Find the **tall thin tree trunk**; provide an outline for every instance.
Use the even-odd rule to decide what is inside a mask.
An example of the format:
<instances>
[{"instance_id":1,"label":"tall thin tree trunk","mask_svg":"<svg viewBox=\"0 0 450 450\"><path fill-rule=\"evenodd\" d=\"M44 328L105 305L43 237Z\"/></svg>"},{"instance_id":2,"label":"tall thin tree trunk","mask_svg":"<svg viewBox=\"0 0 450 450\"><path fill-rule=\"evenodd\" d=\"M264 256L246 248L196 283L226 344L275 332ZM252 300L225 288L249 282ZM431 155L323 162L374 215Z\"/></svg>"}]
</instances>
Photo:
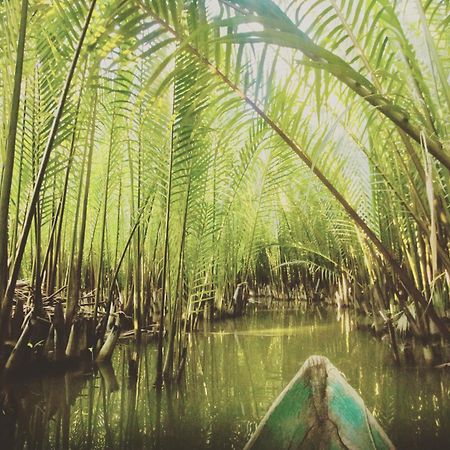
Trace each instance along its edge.
<instances>
[{"instance_id":1,"label":"tall thin tree trunk","mask_svg":"<svg viewBox=\"0 0 450 450\"><path fill-rule=\"evenodd\" d=\"M78 237L78 247L76 257L75 254L76 250L75 248L77 223L75 223L73 244L69 277L68 297L66 315L66 326L69 330L77 307L81 289L81 275L84 252L84 247L86 230L87 212L88 203L91 180L93 151L95 144L96 116L97 112L98 94L97 90L95 90L92 109L92 116L88 147L89 147L86 164L86 176L84 193L80 221L80 229ZM81 179L80 181L80 197L81 195Z\"/></svg>"},{"instance_id":2,"label":"tall thin tree trunk","mask_svg":"<svg viewBox=\"0 0 450 450\"><path fill-rule=\"evenodd\" d=\"M106 237L107 217L107 210L110 185L112 156L114 143L115 111L113 113L109 143L109 147L106 171L106 181L103 200L102 220L99 259L96 278L95 307L94 305L94 324L97 324L98 310L101 297L102 299L103 286L104 264L104 258Z\"/></svg>"},{"instance_id":3,"label":"tall thin tree trunk","mask_svg":"<svg viewBox=\"0 0 450 450\"><path fill-rule=\"evenodd\" d=\"M172 185L172 177L174 153L174 125L172 125L171 136L169 161L168 164L168 177L166 199L165 231L164 234L164 251L162 275L161 311L160 312L158 336L157 362L155 386L161 389L163 382L163 354L164 328L165 311L168 286L167 273L169 254L169 233Z\"/></svg>"},{"instance_id":4,"label":"tall thin tree trunk","mask_svg":"<svg viewBox=\"0 0 450 450\"><path fill-rule=\"evenodd\" d=\"M164 379L172 381L174 375L173 371L174 355L177 328L181 327L180 320L182 312L183 292L182 286L183 286L182 272L183 264L183 259L187 229L187 224L191 182L191 175L190 175L185 197L185 203L182 226L182 235L181 240L177 273L176 286L176 296L173 302L171 317L171 321L163 372Z\"/></svg>"},{"instance_id":5,"label":"tall thin tree trunk","mask_svg":"<svg viewBox=\"0 0 450 450\"><path fill-rule=\"evenodd\" d=\"M23 66L28 8L28 0L22 0L20 24L17 48L13 92L12 96L8 135L6 146L5 159L1 178L0 197L0 295L0 299L3 299L7 287L8 279L8 240L9 210L11 191L13 173L15 154L15 148L18 123ZM3 328L4 323L0 324Z\"/></svg>"},{"instance_id":6,"label":"tall thin tree trunk","mask_svg":"<svg viewBox=\"0 0 450 450\"><path fill-rule=\"evenodd\" d=\"M61 240L64 214L69 184L70 176L74 158L78 128L79 113L81 105L81 100L83 96L83 90L86 71L86 64L85 66L81 89L79 94L79 98L77 103L70 147L67 167L64 180L62 196L58 204L56 212L52 222L52 226L49 239L49 244L47 248L43 265L43 270L47 270L46 279L47 291L50 296L55 288L57 266L59 254L61 247ZM54 250L52 255L52 248Z\"/></svg>"}]
</instances>

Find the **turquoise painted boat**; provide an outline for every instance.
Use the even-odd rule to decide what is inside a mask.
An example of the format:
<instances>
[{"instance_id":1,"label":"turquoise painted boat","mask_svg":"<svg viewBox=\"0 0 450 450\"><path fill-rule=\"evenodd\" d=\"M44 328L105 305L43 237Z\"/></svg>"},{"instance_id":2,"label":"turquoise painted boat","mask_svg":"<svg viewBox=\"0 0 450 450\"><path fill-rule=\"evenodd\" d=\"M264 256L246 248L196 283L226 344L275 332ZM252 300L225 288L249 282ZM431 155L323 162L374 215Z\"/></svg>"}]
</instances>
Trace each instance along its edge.
<instances>
[{"instance_id":1,"label":"turquoise painted boat","mask_svg":"<svg viewBox=\"0 0 450 450\"><path fill-rule=\"evenodd\" d=\"M324 356L311 356L275 401L246 445L244 450L348 449L353 450L379 450L396 449L387 435L367 408L359 395L347 382L341 373Z\"/></svg>"}]
</instances>

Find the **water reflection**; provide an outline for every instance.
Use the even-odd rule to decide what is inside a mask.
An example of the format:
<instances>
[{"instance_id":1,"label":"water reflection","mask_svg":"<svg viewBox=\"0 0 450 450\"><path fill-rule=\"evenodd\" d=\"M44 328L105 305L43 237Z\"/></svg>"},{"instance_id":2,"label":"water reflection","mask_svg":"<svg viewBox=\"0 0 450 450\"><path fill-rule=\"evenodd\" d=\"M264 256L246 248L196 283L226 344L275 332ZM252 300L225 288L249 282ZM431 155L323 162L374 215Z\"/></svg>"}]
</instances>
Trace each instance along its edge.
<instances>
[{"instance_id":1,"label":"water reflection","mask_svg":"<svg viewBox=\"0 0 450 450\"><path fill-rule=\"evenodd\" d=\"M220 449L241 448L271 403L310 354L324 354L343 372L349 381L360 393L399 449L447 448L450 441L450 377L445 371L407 368L399 369L393 366L387 348L366 333L354 330L354 322L348 311L338 313L319 309L310 313L293 310L254 312L239 320L214 324L191 336L185 381L178 387L165 390L159 396L152 387L155 370L156 352L154 344L144 345L139 353L133 344L123 344L117 350L112 364L99 366L95 372L81 369L60 376L46 377L26 383L11 384L2 388L0 395L3 413L0 417L0 447L10 449L133 449L137 448L160 449Z\"/></svg>"}]
</instances>

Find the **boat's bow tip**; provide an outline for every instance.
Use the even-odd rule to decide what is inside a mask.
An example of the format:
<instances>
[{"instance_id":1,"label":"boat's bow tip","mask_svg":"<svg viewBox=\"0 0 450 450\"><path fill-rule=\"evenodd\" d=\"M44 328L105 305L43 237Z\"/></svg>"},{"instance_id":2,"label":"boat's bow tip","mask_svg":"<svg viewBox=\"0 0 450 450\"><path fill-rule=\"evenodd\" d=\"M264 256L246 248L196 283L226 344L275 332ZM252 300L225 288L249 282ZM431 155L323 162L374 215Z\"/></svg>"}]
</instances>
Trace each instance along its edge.
<instances>
[{"instance_id":1,"label":"boat's bow tip","mask_svg":"<svg viewBox=\"0 0 450 450\"><path fill-rule=\"evenodd\" d=\"M331 364L330 360L326 357L321 355L310 355L305 361L303 365L304 368L309 367L311 367L323 365L327 366Z\"/></svg>"}]
</instances>

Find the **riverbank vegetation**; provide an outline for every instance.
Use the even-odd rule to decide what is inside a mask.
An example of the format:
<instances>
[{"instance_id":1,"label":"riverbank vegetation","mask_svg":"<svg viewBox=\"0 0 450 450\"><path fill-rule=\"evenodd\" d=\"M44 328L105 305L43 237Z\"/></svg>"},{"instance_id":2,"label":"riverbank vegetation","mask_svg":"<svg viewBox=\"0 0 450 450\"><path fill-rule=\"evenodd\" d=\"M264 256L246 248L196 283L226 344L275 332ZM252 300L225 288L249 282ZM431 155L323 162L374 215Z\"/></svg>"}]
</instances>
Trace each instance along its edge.
<instances>
[{"instance_id":1,"label":"riverbank vegetation","mask_svg":"<svg viewBox=\"0 0 450 450\"><path fill-rule=\"evenodd\" d=\"M158 334L157 386L181 377L190 332L200 320L242 312L247 292L265 288L284 300L327 301L356 308L378 332L388 334L395 359L399 362L411 336L423 344L428 361L438 362L449 340L450 236L450 160L448 133L450 94L448 86L448 3L442 2L333 1L275 2L268 0L102 0L80 1L11 0L1 3L1 117L0 276L2 360L11 371L31 351L57 362L90 351L99 359L109 359L120 332L132 328L138 340L143 330Z\"/></svg>"}]
</instances>

